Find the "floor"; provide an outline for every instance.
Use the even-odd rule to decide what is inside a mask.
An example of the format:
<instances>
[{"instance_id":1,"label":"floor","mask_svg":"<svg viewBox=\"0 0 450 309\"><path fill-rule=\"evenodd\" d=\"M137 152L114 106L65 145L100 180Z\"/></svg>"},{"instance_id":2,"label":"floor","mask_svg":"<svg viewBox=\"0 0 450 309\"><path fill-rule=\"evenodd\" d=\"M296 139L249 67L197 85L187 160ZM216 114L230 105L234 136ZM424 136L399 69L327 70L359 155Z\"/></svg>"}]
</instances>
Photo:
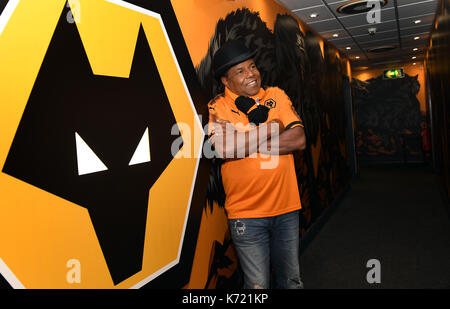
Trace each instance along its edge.
<instances>
[{"instance_id":1,"label":"floor","mask_svg":"<svg viewBox=\"0 0 450 309\"><path fill-rule=\"evenodd\" d=\"M322 228L301 255L301 270L305 288L316 289L352 288L433 289L450 288L450 221L448 213L439 191L437 177L429 167L419 166L373 166L361 168L359 177L352 181L351 188Z\"/></svg>"}]
</instances>

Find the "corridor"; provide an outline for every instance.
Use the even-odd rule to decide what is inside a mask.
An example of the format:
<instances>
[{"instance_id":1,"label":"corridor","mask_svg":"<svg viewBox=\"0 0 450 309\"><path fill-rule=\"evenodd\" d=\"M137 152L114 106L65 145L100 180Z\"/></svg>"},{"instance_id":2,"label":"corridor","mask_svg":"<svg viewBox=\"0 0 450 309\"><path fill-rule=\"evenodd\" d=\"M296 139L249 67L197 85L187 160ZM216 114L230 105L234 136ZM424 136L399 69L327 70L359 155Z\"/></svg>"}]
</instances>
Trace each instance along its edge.
<instances>
[{"instance_id":1,"label":"corridor","mask_svg":"<svg viewBox=\"0 0 450 309\"><path fill-rule=\"evenodd\" d=\"M416 166L410 167L374 166L361 168L360 177L353 180L350 189L341 201L333 214L304 251L301 257L301 267L305 288L313 289L342 288L393 288L432 289L450 288L450 223L449 216L438 187L438 178L429 167ZM368 283L366 277L369 272L374 273L374 265L366 265L371 258L379 261L379 275L380 283Z\"/></svg>"}]
</instances>

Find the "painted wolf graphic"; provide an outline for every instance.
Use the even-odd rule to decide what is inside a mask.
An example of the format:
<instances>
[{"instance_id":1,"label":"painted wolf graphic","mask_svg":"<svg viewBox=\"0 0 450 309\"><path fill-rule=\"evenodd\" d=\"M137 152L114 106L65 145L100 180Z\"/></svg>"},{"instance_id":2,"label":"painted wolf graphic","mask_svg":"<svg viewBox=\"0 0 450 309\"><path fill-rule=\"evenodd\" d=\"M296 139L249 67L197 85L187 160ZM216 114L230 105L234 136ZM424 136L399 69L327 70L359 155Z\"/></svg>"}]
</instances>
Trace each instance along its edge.
<instances>
[{"instance_id":1,"label":"painted wolf graphic","mask_svg":"<svg viewBox=\"0 0 450 309\"><path fill-rule=\"evenodd\" d=\"M313 143L317 140L318 128L320 122L318 118L319 113L317 109L318 105L314 100L314 93L310 91L313 81L307 78L312 69L308 58L305 39L297 21L288 14L278 14L274 26L274 32L271 31L260 17L258 12L252 12L246 8L242 8L228 14L225 18L218 21L216 27L215 32L210 41L209 48L204 58L196 68L199 81L207 97L211 98L223 92L225 87L214 78L211 69L212 58L216 51L228 40L241 40L251 50L257 50L255 61L260 72L263 86L277 86L284 90L290 98L297 112L305 123L305 131L307 139ZM209 180L206 204L212 208L215 201L222 208L226 199L221 180L221 160L215 158L212 162ZM301 188L303 196L315 196L305 191L310 190L313 186L306 184L313 181L313 168L310 150L305 150L301 156L296 155L296 166L304 184Z\"/></svg>"},{"instance_id":2,"label":"painted wolf graphic","mask_svg":"<svg viewBox=\"0 0 450 309\"><path fill-rule=\"evenodd\" d=\"M196 69L199 81L207 97L212 98L224 91L223 85L214 79L211 70L211 63L214 53L228 40L242 40L250 50L257 50L255 61L260 72L263 86L276 86L284 90L291 100L295 109L304 122L307 147L301 154L294 154L301 198L304 211L304 227L306 228L334 197L333 193L320 198L317 183L321 183L320 187L327 192L333 191L330 183L345 176L345 154L341 154L341 145L345 143L343 115L338 109L343 108L342 78L341 61L335 57L334 50L325 49L326 55L322 54L318 37L307 29L305 35L295 18L288 14L277 14L272 32L260 17L258 12L252 12L245 7L229 13L226 17L217 22L214 34L211 38L208 51ZM209 205L212 209L213 202L222 207L226 198L221 182L221 160L214 159L212 163L205 206ZM311 148L318 146L320 136L320 150L317 176L316 177Z\"/></svg>"},{"instance_id":3,"label":"painted wolf graphic","mask_svg":"<svg viewBox=\"0 0 450 309\"><path fill-rule=\"evenodd\" d=\"M94 75L76 25L67 23L63 13L56 28L18 127L2 171L7 174L83 207L88 211L113 281L115 285L141 270L148 207L149 203L149 190L172 160L171 145L175 137L169 133L176 122L161 80L142 26L139 31L129 78ZM141 141L149 153L147 160L134 164L132 159ZM89 170L95 162L99 167ZM88 160L83 160L83 155L88 155Z\"/></svg>"}]
</instances>

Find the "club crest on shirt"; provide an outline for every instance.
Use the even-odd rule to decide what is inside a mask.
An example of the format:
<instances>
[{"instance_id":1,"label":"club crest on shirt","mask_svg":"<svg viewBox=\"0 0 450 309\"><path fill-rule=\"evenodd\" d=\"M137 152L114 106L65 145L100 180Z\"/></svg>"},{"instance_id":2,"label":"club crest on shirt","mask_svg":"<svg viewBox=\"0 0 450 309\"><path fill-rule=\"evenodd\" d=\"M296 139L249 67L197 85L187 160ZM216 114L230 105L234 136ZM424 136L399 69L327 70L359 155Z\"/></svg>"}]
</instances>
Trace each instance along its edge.
<instances>
[{"instance_id":1,"label":"club crest on shirt","mask_svg":"<svg viewBox=\"0 0 450 309\"><path fill-rule=\"evenodd\" d=\"M264 105L269 108L275 108L276 106L276 101L270 98L271 99L268 99L264 101Z\"/></svg>"}]
</instances>

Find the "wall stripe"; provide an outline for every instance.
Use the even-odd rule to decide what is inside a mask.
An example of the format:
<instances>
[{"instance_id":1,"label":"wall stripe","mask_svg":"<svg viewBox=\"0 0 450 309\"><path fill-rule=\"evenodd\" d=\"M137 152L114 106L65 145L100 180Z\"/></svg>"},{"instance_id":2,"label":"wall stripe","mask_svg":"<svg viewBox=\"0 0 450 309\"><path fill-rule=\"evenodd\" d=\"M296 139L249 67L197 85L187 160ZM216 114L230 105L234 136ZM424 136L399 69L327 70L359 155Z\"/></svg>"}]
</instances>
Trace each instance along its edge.
<instances>
[{"instance_id":1,"label":"wall stripe","mask_svg":"<svg viewBox=\"0 0 450 309\"><path fill-rule=\"evenodd\" d=\"M0 35L1 35L9 20L18 4L20 0L10 0L7 4L2 13L0 16Z\"/></svg>"},{"instance_id":2,"label":"wall stripe","mask_svg":"<svg viewBox=\"0 0 450 309\"><path fill-rule=\"evenodd\" d=\"M17 278L8 267L0 257L0 272L5 279L13 288L18 289L25 289L24 285L20 282Z\"/></svg>"}]
</instances>

